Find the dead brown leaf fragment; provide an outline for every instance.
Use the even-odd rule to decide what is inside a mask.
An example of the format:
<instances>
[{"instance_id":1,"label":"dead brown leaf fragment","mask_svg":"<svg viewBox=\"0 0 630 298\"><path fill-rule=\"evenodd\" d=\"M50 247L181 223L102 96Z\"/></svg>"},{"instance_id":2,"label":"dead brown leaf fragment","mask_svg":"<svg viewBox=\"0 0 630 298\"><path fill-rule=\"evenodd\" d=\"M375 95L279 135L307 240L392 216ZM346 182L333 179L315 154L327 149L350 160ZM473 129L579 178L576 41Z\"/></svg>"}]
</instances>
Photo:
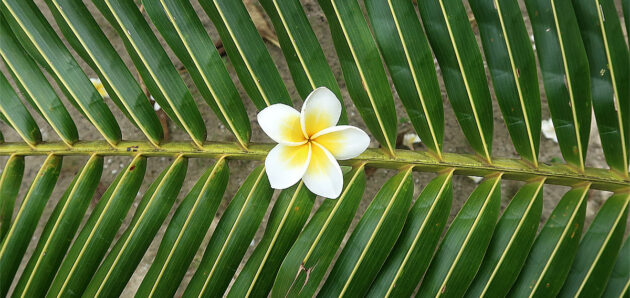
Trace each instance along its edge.
<instances>
[{"instance_id":1,"label":"dead brown leaf fragment","mask_svg":"<svg viewBox=\"0 0 630 298\"><path fill-rule=\"evenodd\" d=\"M269 23L266 18L261 7L257 3L257 1L251 0L245 0L244 2L245 6L249 13L251 18L255 25L261 37L275 46L280 47L279 42L274 30Z\"/></svg>"}]
</instances>

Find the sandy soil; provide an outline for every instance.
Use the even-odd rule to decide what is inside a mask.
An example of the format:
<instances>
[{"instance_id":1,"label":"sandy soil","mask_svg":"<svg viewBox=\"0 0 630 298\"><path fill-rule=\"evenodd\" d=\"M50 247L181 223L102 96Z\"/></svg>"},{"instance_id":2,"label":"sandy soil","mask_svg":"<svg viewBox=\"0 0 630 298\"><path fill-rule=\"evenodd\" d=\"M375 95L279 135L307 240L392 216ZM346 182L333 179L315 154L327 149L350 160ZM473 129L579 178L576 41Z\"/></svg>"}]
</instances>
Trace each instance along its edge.
<instances>
[{"instance_id":1,"label":"sandy soil","mask_svg":"<svg viewBox=\"0 0 630 298\"><path fill-rule=\"evenodd\" d=\"M315 0L302 0L303 6L316 33L342 90L349 118L349 123L367 130L352 103L347 93L326 20ZM31 254L44 225L59 198L86 161L87 157L65 157L63 164L63 169L26 256ZM446 125L444 147L445 152L468 153L473 152L461 132L442 86ZM184 73L183 77L195 98L205 120L208 131L208 141L233 141L231 134L217 119L197 91L188 75ZM229 161L231 178L222 203L210 229L211 233L231 198L247 175L259 163L244 161ZM493 98L494 116L494 137L493 156L518 157L513 147L495 98ZM91 207L83 220L86 220L95 204L117 174L131 159L123 157L106 157L103 175ZM161 237L170 219L169 215L128 285L123 295L131 296L139 285L157 250ZM375 194L394 171L379 169L371 172L363 200L355 219L353 227ZM453 180L453 207L451 213L451 221L477 184L466 176L455 176ZM267 42L267 47L278 68L297 107L301 106L301 102L293 84L285 61L280 49ZM114 30L89 1L84 1L112 43L128 65L133 67L121 41ZM212 160L200 159L190 159L187 177L176 204L182 200L206 168L212 164ZM132 208L134 209L150 183L170 162L171 158L150 158L143 185ZM560 198L569 188L549 185L544 188L544 209L541 224L545 221ZM20 204L25 193L43 161L43 157L28 157L25 174L16 206ZM593 167L607 167L603 158L601 147L594 125L588 154L587 165ZM141 132L131 124L113 104L108 100L111 109L119 121L125 140L144 140ZM95 140L102 139L96 130L69 105L82 140ZM554 158L561 158L558 145L543 137L541 141L540 162L549 162ZM609 193L591 190L587 213L587 225L591 222L596 212ZM505 180L502 184L502 207L503 209L523 183ZM239 83L230 62L226 61L229 70L239 89L251 120L255 119L256 110ZM435 175L431 173L414 173L415 197ZM59 139L39 115L34 114L46 141L59 141ZM218 35L208 17L194 1L202 21L214 41L219 40ZM252 120L253 142L270 142L256 122ZM184 131L169 122L171 140L190 140ZM187 275L188 280L198 265L209 238L207 235ZM20 141L19 137L3 123L0 128L7 141ZM37 0L39 6L58 32L57 26L43 1ZM542 107L543 120L549 118L549 113L541 83ZM402 104L395 94L399 118L406 117ZM88 75L95 78L95 73L75 55ZM178 70L182 65L162 41ZM266 224L265 218L253 243L258 243ZM399 131L413 131L409 123L399 124ZM0 70L8 75L4 64L0 64ZM6 163L6 157L0 157L0 164ZM317 198L316 207L321 203L322 198ZM126 223L131 219L132 210L127 217ZM415 150L424 150L421 144ZM378 146L373 140L372 147ZM254 249L252 245L248 254Z\"/></svg>"}]
</instances>

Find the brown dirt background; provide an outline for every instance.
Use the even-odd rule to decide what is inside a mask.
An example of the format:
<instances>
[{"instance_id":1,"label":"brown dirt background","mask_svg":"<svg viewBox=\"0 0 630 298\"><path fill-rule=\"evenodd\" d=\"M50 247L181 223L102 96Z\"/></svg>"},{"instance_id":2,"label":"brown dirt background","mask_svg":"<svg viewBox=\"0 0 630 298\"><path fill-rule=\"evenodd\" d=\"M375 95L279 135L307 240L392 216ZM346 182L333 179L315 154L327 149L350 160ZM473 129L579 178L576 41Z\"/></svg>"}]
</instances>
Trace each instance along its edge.
<instances>
[{"instance_id":1,"label":"brown dirt background","mask_svg":"<svg viewBox=\"0 0 630 298\"><path fill-rule=\"evenodd\" d=\"M315 0L301 0L304 8L341 88L350 123L367 131L347 92L326 19ZM212 231L230 200L246 177L259 162L231 160L229 164L231 178L222 202L210 228L178 292L179 296L199 263ZM18 277L34 249L45 224L57 202L75 175L87 161L87 157L64 157L62 170L56 187L49 201L18 272ZM459 127L440 78L445 115L445 129L444 152L473 153ZM233 136L219 121L202 98L187 74L183 73L183 77L198 104L207 127L209 141L234 141ZM493 92L494 120L494 156L518 158L509 136ZM151 264L170 218L175 209L173 208L124 291L122 296L132 296ZM119 171L125 167L131 159L127 157L105 157L105 166L101 181L84 221L89 217L91 210ZM377 168L369 176L362 202L351 228L355 225L378 190L396 172ZM150 158L143 184L119 234L123 232L143 194L156 176L171 163L172 158L157 157ZM229 59L225 58L227 67L240 92L252 125L252 142L270 142L255 120L257 111L240 84ZM477 184L465 176L454 176L453 181L453 205L449 224ZM280 48L266 42L267 47L293 99L295 106L299 108L302 102L295 88ZM119 54L134 72L133 65L119 37L90 1L84 1ZM190 159L187 176L176 202L176 206L181 201L204 171L214 161L207 159ZM26 169L16 204L15 213L45 157L34 156L26 158ZM607 168L603 155L594 119L588 151L587 166ZM544 189L544 206L541 227L561 197L570 188L559 186L547 185ZM128 121L110 100L106 100L120 124L125 140L145 140L141 132ZM82 140L101 140L102 138L93 126L68 104L68 108L76 123ZM611 193L600 191L590 191L586 219L587 228L601 205ZM541 136L540 162L551 162L552 158L562 158L557 144ZM502 209L506 206L523 183L512 181L502 181ZM196 8L199 16L213 40L220 40L216 29L196 1L192 1ZM30 109L42 131L44 140L54 142L60 140L42 118ZM430 173L414 173L414 199L435 174ZM170 140L190 140L185 132L169 121ZM21 141L18 135L2 122L0 129L9 143ZM43 0L35 0L37 4L60 36L58 27ZM541 81L542 120L550 117ZM266 222L266 216L247 254L245 260L262 236ZM154 30L178 69L183 67L158 33ZM396 93L394 93L399 119L407 115ZM88 76L96 77L95 73L71 50ZM412 132L413 128L410 123L399 122L399 131ZM0 69L10 80L12 80L3 62ZM313 212L317 209L323 198L317 198ZM248 9L261 9L256 2ZM7 157L0 157L0 164L5 164ZM524 14L527 19L523 3L519 0ZM377 143L373 141L370 147L378 147ZM420 144L415 150L425 150ZM475 23L472 28L478 33Z\"/></svg>"}]
</instances>

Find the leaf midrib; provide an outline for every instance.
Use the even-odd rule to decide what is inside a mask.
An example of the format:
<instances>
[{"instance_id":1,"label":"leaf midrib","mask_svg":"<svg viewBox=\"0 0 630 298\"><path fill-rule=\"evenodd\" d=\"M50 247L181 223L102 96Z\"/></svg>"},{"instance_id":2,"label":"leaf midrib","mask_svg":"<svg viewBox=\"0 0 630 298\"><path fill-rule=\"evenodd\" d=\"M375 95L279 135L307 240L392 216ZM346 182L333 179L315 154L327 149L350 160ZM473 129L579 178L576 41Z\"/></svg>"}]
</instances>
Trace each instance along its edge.
<instances>
[{"instance_id":1,"label":"leaf midrib","mask_svg":"<svg viewBox=\"0 0 630 298\"><path fill-rule=\"evenodd\" d=\"M433 154L425 151L413 151L401 149L397 149L393 158L387 153L375 148L371 148L355 158L339 162L343 165L354 165L365 162L366 166L380 168L399 169L410 165L414 165L414 170L424 172L436 172L450 168L456 168L455 175L468 175L483 176L496 172L503 172L508 180L526 181L536 178L547 177L546 184L570 186L586 182L593 183L592 189L615 191L630 191L630 179L622 176L608 169L598 168L586 168L583 173L566 164L542 164L537 168L519 159L495 157L492 164L488 164L479 160L478 156L470 154L456 153L444 153L442 161L437 160ZM122 141L115 147L110 146L106 141L79 141L70 148L63 142L43 142L32 148L24 142L9 142L0 144L0 156L18 155L23 156L43 155L72 156L80 155L87 156L94 154L106 156L134 156L140 154L146 157L176 157L180 155L189 158L216 158L224 154L227 159L246 160L264 160L274 144L260 143L250 143L247 150L233 143L205 142L201 148L190 142L170 142L162 143L158 149L146 141Z\"/></svg>"}]
</instances>

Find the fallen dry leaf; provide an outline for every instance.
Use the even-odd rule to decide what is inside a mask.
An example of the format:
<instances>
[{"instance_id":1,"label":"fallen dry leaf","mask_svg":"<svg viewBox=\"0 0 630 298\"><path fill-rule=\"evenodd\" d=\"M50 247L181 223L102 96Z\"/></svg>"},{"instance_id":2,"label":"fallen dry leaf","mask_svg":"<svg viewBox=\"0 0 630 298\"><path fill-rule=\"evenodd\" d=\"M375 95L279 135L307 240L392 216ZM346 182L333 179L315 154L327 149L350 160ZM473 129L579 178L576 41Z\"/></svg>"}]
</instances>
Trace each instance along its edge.
<instances>
[{"instance_id":1,"label":"fallen dry leaf","mask_svg":"<svg viewBox=\"0 0 630 298\"><path fill-rule=\"evenodd\" d=\"M263 11L261 7L253 0L245 0L244 3L249 13L251 18L257 29L262 38L277 47L280 47L279 41L273 29L266 19Z\"/></svg>"}]
</instances>

